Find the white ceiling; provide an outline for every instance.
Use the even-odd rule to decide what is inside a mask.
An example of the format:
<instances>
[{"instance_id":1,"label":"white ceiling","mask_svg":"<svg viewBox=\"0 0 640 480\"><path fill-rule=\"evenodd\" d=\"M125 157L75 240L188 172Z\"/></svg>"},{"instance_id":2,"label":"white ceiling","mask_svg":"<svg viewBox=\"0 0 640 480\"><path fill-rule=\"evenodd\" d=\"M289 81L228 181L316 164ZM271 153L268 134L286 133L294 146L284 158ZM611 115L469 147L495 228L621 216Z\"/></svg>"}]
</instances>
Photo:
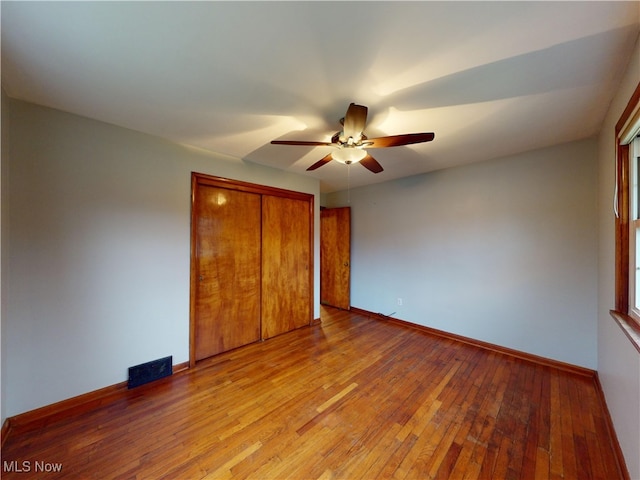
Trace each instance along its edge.
<instances>
[{"instance_id":1,"label":"white ceiling","mask_svg":"<svg viewBox=\"0 0 640 480\"><path fill-rule=\"evenodd\" d=\"M588 137L597 133L640 31L640 2L119 2L1 2L2 35L2 85L8 95L272 167L319 178L324 192L347 188L347 178L353 187L503 156ZM349 168L334 161L311 173L304 170L332 149L270 145L271 139L328 140L340 127L339 122L351 101L369 106L368 137L434 131L434 142L370 151L386 170L375 175L357 164Z\"/></svg>"}]
</instances>

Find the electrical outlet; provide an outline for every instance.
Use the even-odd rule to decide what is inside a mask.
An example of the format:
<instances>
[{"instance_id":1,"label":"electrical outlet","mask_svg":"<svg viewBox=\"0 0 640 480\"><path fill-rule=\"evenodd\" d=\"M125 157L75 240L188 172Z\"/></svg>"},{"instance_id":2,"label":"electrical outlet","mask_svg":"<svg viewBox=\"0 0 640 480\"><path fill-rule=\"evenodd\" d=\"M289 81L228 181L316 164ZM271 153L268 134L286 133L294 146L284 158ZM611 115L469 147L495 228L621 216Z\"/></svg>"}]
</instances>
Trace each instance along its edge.
<instances>
[{"instance_id":1,"label":"electrical outlet","mask_svg":"<svg viewBox=\"0 0 640 480\"><path fill-rule=\"evenodd\" d=\"M401 298L397 298L397 304L398 306L402 306L403 304L403 299Z\"/></svg>"}]
</instances>

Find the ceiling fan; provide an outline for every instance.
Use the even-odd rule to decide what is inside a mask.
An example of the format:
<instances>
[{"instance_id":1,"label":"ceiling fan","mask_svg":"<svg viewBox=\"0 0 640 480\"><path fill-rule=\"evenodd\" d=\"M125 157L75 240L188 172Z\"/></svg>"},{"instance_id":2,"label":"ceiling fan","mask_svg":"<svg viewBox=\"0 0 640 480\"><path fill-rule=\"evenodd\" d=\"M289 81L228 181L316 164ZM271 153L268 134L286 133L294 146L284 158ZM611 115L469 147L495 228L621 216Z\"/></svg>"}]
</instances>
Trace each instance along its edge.
<instances>
[{"instance_id":1,"label":"ceiling fan","mask_svg":"<svg viewBox=\"0 0 640 480\"><path fill-rule=\"evenodd\" d=\"M271 144L307 146L333 146L337 149L306 169L309 171L314 170L333 160L349 165L353 163L360 163L373 173L383 172L383 168L365 149L392 147L432 141L435 137L434 133L416 133L387 136L369 139L364 133L368 111L368 107L351 103L344 118L339 121L343 126L343 130L333 135L330 142L312 141L297 141L277 140L271 141Z\"/></svg>"}]
</instances>

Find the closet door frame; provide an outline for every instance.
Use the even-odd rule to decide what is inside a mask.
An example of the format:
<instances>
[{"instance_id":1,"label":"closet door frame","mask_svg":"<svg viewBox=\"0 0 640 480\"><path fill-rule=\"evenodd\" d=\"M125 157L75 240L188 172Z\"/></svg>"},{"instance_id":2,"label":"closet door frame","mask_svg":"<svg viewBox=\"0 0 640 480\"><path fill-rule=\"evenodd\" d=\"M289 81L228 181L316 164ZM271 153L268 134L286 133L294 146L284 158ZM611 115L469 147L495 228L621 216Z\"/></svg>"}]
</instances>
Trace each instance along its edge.
<instances>
[{"instance_id":1,"label":"closet door frame","mask_svg":"<svg viewBox=\"0 0 640 480\"><path fill-rule=\"evenodd\" d=\"M308 261L309 269L308 279L310 292L308 309L309 325L313 319L314 266L314 250L313 246L314 238L314 195L285 189L257 184L199 173L191 172L191 215L190 238L190 294L189 333L189 367L195 367L196 363L195 339L196 329L196 303L197 277L197 210L195 206L196 192L199 186L210 186L245 192L307 201L309 205L309 257Z\"/></svg>"}]
</instances>

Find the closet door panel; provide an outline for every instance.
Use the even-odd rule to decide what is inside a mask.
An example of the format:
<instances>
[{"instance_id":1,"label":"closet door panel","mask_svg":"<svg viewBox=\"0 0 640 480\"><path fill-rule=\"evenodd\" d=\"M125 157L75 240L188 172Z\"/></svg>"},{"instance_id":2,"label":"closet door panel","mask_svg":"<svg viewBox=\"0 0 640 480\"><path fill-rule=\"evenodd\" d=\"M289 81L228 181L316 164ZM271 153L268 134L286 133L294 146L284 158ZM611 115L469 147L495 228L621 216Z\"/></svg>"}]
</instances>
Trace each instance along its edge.
<instances>
[{"instance_id":1,"label":"closet door panel","mask_svg":"<svg viewBox=\"0 0 640 480\"><path fill-rule=\"evenodd\" d=\"M312 288L310 279L311 245L311 202L304 200L264 195L262 199L262 335L264 339L310 324L312 315L310 307L311 303Z\"/></svg>"},{"instance_id":2,"label":"closet door panel","mask_svg":"<svg viewBox=\"0 0 640 480\"><path fill-rule=\"evenodd\" d=\"M261 212L261 195L204 185L199 185L196 191L195 205L197 226L196 235L195 356L198 360L260 340L260 322Z\"/></svg>"}]
</instances>

